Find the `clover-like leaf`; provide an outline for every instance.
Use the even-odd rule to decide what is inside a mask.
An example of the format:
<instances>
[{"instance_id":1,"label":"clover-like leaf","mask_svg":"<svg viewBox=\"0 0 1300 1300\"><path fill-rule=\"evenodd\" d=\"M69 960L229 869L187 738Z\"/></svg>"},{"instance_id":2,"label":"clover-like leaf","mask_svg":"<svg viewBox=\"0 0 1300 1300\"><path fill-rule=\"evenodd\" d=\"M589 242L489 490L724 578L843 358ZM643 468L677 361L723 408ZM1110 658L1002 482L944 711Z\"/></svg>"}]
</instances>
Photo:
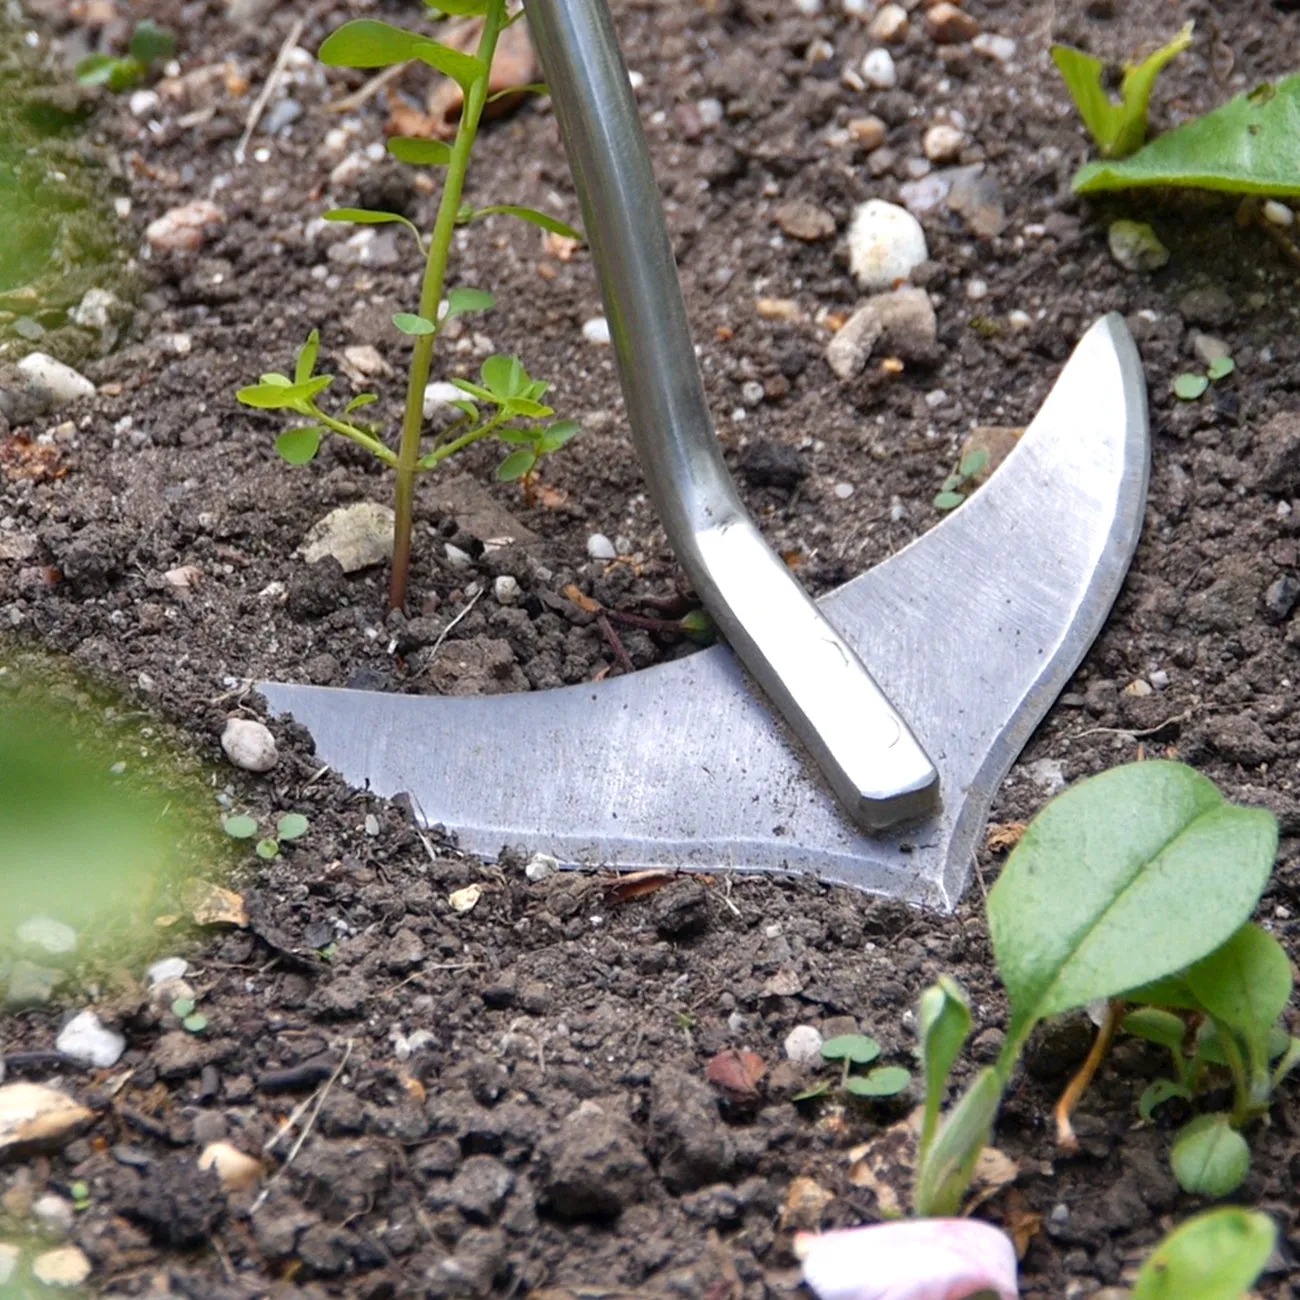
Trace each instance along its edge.
<instances>
[{"instance_id":1,"label":"clover-like leaf","mask_svg":"<svg viewBox=\"0 0 1300 1300\"><path fill-rule=\"evenodd\" d=\"M544 454L551 454L559 450L581 432L581 424L576 420L569 419L558 421L551 425L543 432L539 441L540 451Z\"/></svg>"},{"instance_id":2,"label":"clover-like leaf","mask_svg":"<svg viewBox=\"0 0 1300 1300\"><path fill-rule=\"evenodd\" d=\"M91 54L82 59L76 64L75 75L79 85L90 86L108 84L122 61L112 56L104 54Z\"/></svg>"},{"instance_id":3,"label":"clover-like leaf","mask_svg":"<svg viewBox=\"0 0 1300 1300\"><path fill-rule=\"evenodd\" d=\"M300 838L307 833L309 826L309 820L304 814L293 812L284 815L278 820L276 829L277 837L281 842L293 841Z\"/></svg>"},{"instance_id":4,"label":"clover-like leaf","mask_svg":"<svg viewBox=\"0 0 1300 1300\"><path fill-rule=\"evenodd\" d=\"M195 1003L193 999L188 997L180 997L173 1000L170 1006L171 1013L179 1018L183 1018L193 1013L195 1009Z\"/></svg>"},{"instance_id":5,"label":"clover-like leaf","mask_svg":"<svg viewBox=\"0 0 1300 1300\"><path fill-rule=\"evenodd\" d=\"M952 490L946 490L939 493L934 499L933 504L936 509L946 512L954 509L965 502L965 494Z\"/></svg>"},{"instance_id":6,"label":"clover-like leaf","mask_svg":"<svg viewBox=\"0 0 1300 1300\"><path fill-rule=\"evenodd\" d=\"M497 480L503 482L517 480L530 472L536 463L537 458L535 452L530 448L520 448L506 457L498 467L496 473Z\"/></svg>"},{"instance_id":7,"label":"clover-like leaf","mask_svg":"<svg viewBox=\"0 0 1300 1300\"><path fill-rule=\"evenodd\" d=\"M279 382L279 377L264 376L262 383L240 389L236 395L238 402L256 409L301 409L332 383L333 376L321 375L300 384Z\"/></svg>"},{"instance_id":8,"label":"clover-like leaf","mask_svg":"<svg viewBox=\"0 0 1300 1300\"><path fill-rule=\"evenodd\" d=\"M895 1096L905 1091L911 1081L911 1074L903 1067L880 1067L863 1076L850 1076L844 1083L844 1090L852 1095L865 1098L883 1098Z\"/></svg>"},{"instance_id":9,"label":"clover-like leaf","mask_svg":"<svg viewBox=\"0 0 1300 1300\"><path fill-rule=\"evenodd\" d=\"M255 851L259 857L269 861L279 856L280 850L278 840L271 838L264 838L258 841Z\"/></svg>"},{"instance_id":10,"label":"clover-like leaf","mask_svg":"<svg viewBox=\"0 0 1300 1300\"><path fill-rule=\"evenodd\" d=\"M386 67L411 61L417 57L416 47L428 43L427 38L376 20L362 19L347 22L328 36L318 51L318 59L326 65L361 68Z\"/></svg>"},{"instance_id":11,"label":"clover-like leaf","mask_svg":"<svg viewBox=\"0 0 1300 1300\"><path fill-rule=\"evenodd\" d=\"M191 1034L200 1034L208 1027L208 1021L206 1017L198 1012L185 1017L182 1021L182 1027Z\"/></svg>"},{"instance_id":12,"label":"clover-like leaf","mask_svg":"<svg viewBox=\"0 0 1300 1300\"><path fill-rule=\"evenodd\" d=\"M530 380L519 358L498 354L486 358L481 367L481 378L486 389L497 399L520 397Z\"/></svg>"},{"instance_id":13,"label":"clover-like leaf","mask_svg":"<svg viewBox=\"0 0 1300 1300\"><path fill-rule=\"evenodd\" d=\"M1196 401L1205 393L1209 386L1209 378L1204 375L1187 372L1178 375L1173 382L1173 391L1180 400L1189 401Z\"/></svg>"},{"instance_id":14,"label":"clover-like leaf","mask_svg":"<svg viewBox=\"0 0 1300 1300\"><path fill-rule=\"evenodd\" d=\"M419 315L410 313L395 313L392 318L393 325L402 333L412 336L422 336L431 335L437 332L437 327L435 323Z\"/></svg>"},{"instance_id":15,"label":"clover-like leaf","mask_svg":"<svg viewBox=\"0 0 1300 1300\"><path fill-rule=\"evenodd\" d=\"M975 478L984 473L988 466L990 457L987 449L979 448L970 452L963 457L959 465L959 474L962 479L969 480Z\"/></svg>"},{"instance_id":16,"label":"clover-like leaf","mask_svg":"<svg viewBox=\"0 0 1300 1300\"><path fill-rule=\"evenodd\" d=\"M244 839L251 838L257 833L258 823L253 817L246 815L234 815L223 818L222 826L225 833L233 839Z\"/></svg>"},{"instance_id":17,"label":"clover-like leaf","mask_svg":"<svg viewBox=\"0 0 1300 1300\"><path fill-rule=\"evenodd\" d=\"M304 426L282 432L277 438L275 443L276 451L286 463L296 465L306 464L316 456L323 438L328 431L320 426Z\"/></svg>"},{"instance_id":18,"label":"clover-like leaf","mask_svg":"<svg viewBox=\"0 0 1300 1300\"><path fill-rule=\"evenodd\" d=\"M465 314L490 310L496 304L495 296L485 291L464 287L457 287L447 293L445 315L446 319Z\"/></svg>"},{"instance_id":19,"label":"clover-like leaf","mask_svg":"<svg viewBox=\"0 0 1300 1300\"><path fill-rule=\"evenodd\" d=\"M482 60L476 57L431 40L423 40L414 50L415 57L457 82L465 92L487 72Z\"/></svg>"},{"instance_id":20,"label":"clover-like leaf","mask_svg":"<svg viewBox=\"0 0 1300 1300\"><path fill-rule=\"evenodd\" d=\"M387 144L388 152L398 160L412 165L433 166L443 166L450 163L452 154L450 146L441 141L412 137L395 136L388 139Z\"/></svg>"},{"instance_id":21,"label":"clover-like leaf","mask_svg":"<svg viewBox=\"0 0 1300 1300\"><path fill-rule=\"evenodd\" d=\"M825 1041L821 1048L821 1054L824 1059L830 1061L846 1061L856 1064L867 1064L875 1060L880 1054L880 1044L867 1035L851 1034L838 1036Z\"/></svg>"},{"instance_id":22,"label":"clover-like leaf","mask_svg":"<svg viewBox=\"0 0 1300 1300\"><path fill-rule=\"evenodd\" d=\"M1207 368L1207 377L1214 382L1218 382L1232 374L1235 370L1235 362L1230 356L1221 356L1215 358Z\"/></svg>"},{"instance_id":23,"label":"clover-like leaf","mask_svg":"<svg viewBox=\"0 0 1300 1300\"><path fill-rule=\"evenodd\" d=\"M352 399L345 408L345 414L350 414L371 404L378 401L378 395L373 393L362 393Z\"/></svg>"}]
</instances>

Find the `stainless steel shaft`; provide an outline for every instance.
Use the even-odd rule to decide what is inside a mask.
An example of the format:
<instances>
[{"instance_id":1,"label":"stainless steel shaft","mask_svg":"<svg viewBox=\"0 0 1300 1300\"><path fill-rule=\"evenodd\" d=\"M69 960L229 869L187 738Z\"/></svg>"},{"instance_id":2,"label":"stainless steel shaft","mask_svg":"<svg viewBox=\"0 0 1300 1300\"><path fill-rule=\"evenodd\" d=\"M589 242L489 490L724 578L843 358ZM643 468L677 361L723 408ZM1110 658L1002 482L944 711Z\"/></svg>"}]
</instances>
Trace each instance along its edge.
<instances>
[{"instance_id":1,"label":"stainless steel shaft","mask_svg":"<svg viewBox=\"0 0 1300 1300\"><path fill-rule=\"evenodd\" d=\"M827 621L758 532L733 489L712 427L651 162L610 14L603 0L524 0L573 174L609 323L630 425L650 493L675 552L729 644L814 759L852 819L874 830L931 812L938 802L938 775L932 762L850 647Z\"/></svg>"}]
</instances>

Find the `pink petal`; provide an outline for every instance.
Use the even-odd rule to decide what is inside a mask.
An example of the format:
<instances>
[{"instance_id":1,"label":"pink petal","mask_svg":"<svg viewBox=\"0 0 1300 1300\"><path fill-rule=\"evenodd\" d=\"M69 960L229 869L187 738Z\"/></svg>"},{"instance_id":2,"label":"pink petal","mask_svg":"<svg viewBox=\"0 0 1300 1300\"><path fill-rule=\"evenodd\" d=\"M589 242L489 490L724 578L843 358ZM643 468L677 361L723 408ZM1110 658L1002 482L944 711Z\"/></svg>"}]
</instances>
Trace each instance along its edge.
<instances>
[{"instance_id":1,"label":"pink petal","mask_svg":"<svg viewBox=\"0 0 1300 1300\"><path fill-rule=\"evenodd\" d=\"M962 1219L933 1219L896 1222L820 1234L799 1234L795 1249L802 1254L804 1280L821 1300L964 1300L980 1292L991 1292L1001 1300L1018 1300L1016 1253L1010 1239L1002 1232L981 1221Z\"/></svg>"}]
</instances>

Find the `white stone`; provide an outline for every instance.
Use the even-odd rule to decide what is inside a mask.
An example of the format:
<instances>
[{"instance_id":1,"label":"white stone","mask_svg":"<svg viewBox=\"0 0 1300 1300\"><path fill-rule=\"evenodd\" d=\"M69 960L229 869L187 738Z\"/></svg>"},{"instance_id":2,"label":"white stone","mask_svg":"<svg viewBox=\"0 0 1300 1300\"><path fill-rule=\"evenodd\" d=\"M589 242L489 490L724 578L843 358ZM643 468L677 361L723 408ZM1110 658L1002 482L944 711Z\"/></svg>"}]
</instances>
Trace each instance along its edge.
<instances>
[{"instance_id":1,"label":"white stone","mask_svg":"<svg viewBox=\"0 0 1300 1300\"><path fill-rule=\"evenodd\" d=\"M494 580L493 589L495 597L501 605L512 605L517 604L521 597L521 591L517 579L507 574L501 574Z\"/></svg>"},{"instance_id":2,"label":"white stone","mask_svg":"<svg viewBox=\"0 0 1300 1300\"><path fill-rule=\"evenodd\" d=\"M473 567L472 557L464 549L447 542L444 546L444 554L448 564L451 568L463 571Z\"/></svg>"},{"instance_id":3,"label":"white stone","mask_svg":"<svg viewBox=\"0 0 1300 1300\"><path fill-rule=\"evenodd\" d=\"M1028 313L1021 309L1014 309L1008 313L1008 323L1013 330L1022 331L1029 329L1032 324L1032 320Z\"/></svg>"},{"instance_id":4,"label":"white stone","mask_svg":"<svg viewBox=\"0 0 1300 1300\"><path fill-rule=\"evenodd\" d=\"M374 345L365 344L348 346L344 349L343 356L344 365L358 376L367 379L391 375L392 369Z\"/></svg>"},{"instance_id":5,"label":"white stone","mask_svg":"<svg viewBox=\"0 0 1300 1300\"><path fill-rule=\"evenodd\" d=\"M114 315L124 309L121 300L110 291L95 286L87 290L80 302L69 314L69 318L74 324L101 332L108 328Z\"/></svg>"},{"instance_id":6,"label":"white stone","mask_svg":"<svg viewBox=\"0 0 1300 1300\"><path fill-rule=\"evenodd\" d=\"M51 394L56 406L66 405L94 395L95 387L87 378L74 369L41 352L32 352L18 362L18 367L31 383L41 386Z\"/></svg>"},{"instance_id":7,"label":"white stone","mask_svg":"<svg viewBox=\"0 0 1300 1300\"><path fill-rule=\"evenodd\" d=\"M706 129L710 129L719 125L723 119L724 108L720 100L712 97L708 97L697 101L696 109L701 125Z\"/></svg>"},{"instance_id":8,"label":"white stone","mask_svg":"<svg viewBox=\"0 0 1300 1300\"><path fill-rule=\"evenodd\" d=\"M889 51L883 48L873 48L864 56L861 66L861 74L868 84L877 89L893 89L897 84L897 72L893 58Z\"/></svg>"},{"instance_id":9,"label":"white stone","mask_svg":"<svg viewBox=\"0 0 1300 1300\"><path fill-rule=\"evenodd\" d=\"M548 854L538 852L532 855L525 867L525 875L531 884L541 883L555 874L559 869L559 863L556 858Z\"/></svg>"},{"instance_id":10,"label":"white stone","mask_svg":"<svg viewBox=\"0 0 1300 1300\"><path fill-rule=\"evenodd\" d=\"M153 113L157 110L161 102L160 96L155 91L148 89L136 90L130 97L128 103L131 114L136 117L143 117Z\"/></svg>"},{"instance_id":11,"label":"white stone","mask_svg":"<svg viewBox=\"0 0 1300 1300\"><path fill-rule=\"evenodd\" d=\"M868 26L868 34L872 40L887 43L902 40L906 35L908 27L908 15L906 10L898 3L886 3L876 14Z\"/></svg>"},{"instance_id":12,"label":"white stone","mask_svg":"<svg viewBox=\"0 0 1300 1300\"><path fill-rule=\"evenodd\" d=\"M354 151L350 153L331 170L329 178L330 185L335 188L347 188L356 184L372 165L363 153Z\"/></svg>"},{"instance_id":13,"label":"white stone","mask_svg":"<svg viewBox=\"0 0 1300 1300\"><path fill-rule=\"evenodd\" d=\"M125 1051L126 1041L123 1035L106 1027L93 1011L86 1010L77 1014L65 1025L56 1038L55 1048L65 1057L88 1067L106 1069L115 1065Z\"/></svg>"},{"instance_id":14,"label":"white stone","mask_svg":"<svg viewBox=\"0 0 1300 1300\"><path fill-rule=\"evenodd\" d=\"M804 1024L794 1027L785 1038L783 1046L786 1057L797 1065L810 1065L820 1061L823 1036L814 1026Z\"/></svg>"},{"instance_id":15,"label":"white stone","mask_svg":"<svg viewBox=\"0 0 1300 1300\"><path fill-rule=\"evenodd\" d=\"M1264 203L1262 209L1265 219L1271 223L1280 227L1290 227L1294 221L1294 213L1292 209L1279 201L1270 199Z\"/></svg>"},{"instance_id":16,"label":"white stone","mask_svg":"<svg viewBox=\"0 0 1300 1300\"><path fill-rule=\"evenodd\" d=\"M69 1245L39 1255L32 1262L32 1275L45 1286L66 1289L79 1287L86 1281L92 1270L91 1262L77 1246Z\"/></svg>"},{"instance_id":17,"label":"white stone","mask_svg":"<svg viewBox=\"0 0 1300 1300\"><path fill-rule=\"evenodd\" d=\"M189 564L176 567L163 573L163 580L165 585L175 592L186 591L196 586L202 577L202 571L197 565Z\"/></svg>"},{"instance_id":18,"label":"white stone","mask_svg":"<svg viewBox=\"0 0 1300 1300\"><path fill-rule=\"evenodd\" d=\"M964 293L969 301L981 301L988 296L988 283L980 278L974 278L967 282Z\"/></svg>"},{"instance_id":19,"label":"white stone","mask_svg":"<svg viewBox=\"0 0 1300 1300\"><path fill-rule=\"evenodd\" d=\"M279 756L274 737L268 728L260 721L232 716L227 721L221 737L221 746L231 763L244 770L259 773L271 770L276 765Z\"/></svg>"},{"instance_id":20,"label":"white stone","mask_svg":"<svg viewBox=\"0 0 1300 1300\"><path fill-rule=\"evenodd\" d=\"M618 557L615 547L608 537L600 533L594 533L587 538L586 548L589 558L600 561L612 561Z\"/></svg>"},{"instance_id":21,"label":"white stone","mask_svg":"<svg viewBox=\"0 0 1300 1300\"><path fill-rule=\"evenodd\" d=\"M447 409L453 401L467 400L467 394L448 381L433 381L425 387L423 399L423 415L426 420L430 420L441 411Z\"/></svg>"},{"instance_id":22,"label":"white stone","mask_svg":"<svg viewBox=\"0 0 1300 1300\"><path fill-rule=\"evenodd\" d=\"M602 316L590 319L583 324L582 329L583 336L588 342L598 345L608 345L611 341L610 328L606 318Z\"/></svg>"},{"instance_id":23,"label":"white stone","mask_svg":"<svg viewBox=\"0 0 1300 1300\"><path fill-rule=\"evenodd\" d=\"M928 129L924 135L922 145L925 156L932 163L946 164L955 162L959 159L964 141L963 132L948 124L936 124Z\"/></svg>"},{"instance_id":24,"label":"white stone","mask_svg":"<svg viewBox=\"0 0 1300 1300\"><path fill-rule=\"evenodd\" d=\"M839 482L834 485L833 489L833 493L836 498L842 500L846 500L850 498L854 495L855 489L854 485L846 482Z\"/></svg>"},{"instance_id":25,"label":"white stone","mask_svg":"<svg viewBox=\"0 0 1300 1300\"><path fill-rule=\"evenodd\" d=\"M859 285L866 290L885 290L906 279L914 268L928 259L928 250L924 233L918 220L903 207L873 198L857 208L848 232L850 267Z\"/></svg>"},{"instance_id":26,"label":"white stone","mask_svg":"<svg viewBox=\"0 0 1300 1300\"><path fill-rule=\"evenodd\" d=\"M198 200L170 210L149 224L146 230L146 239L150 246L159 252L193 252L198 250L211 232L223 225L226 220L225 212L211 201Z\"/></svg>"},{"instance_id":27,"label":"white stone","mask_svg":"<svg viewBox=\"0 0 1300 1300\"><path fill-rule=\"evenodd\" d=\"M1208 334L1197 332L1192 335L1191 341L1193 354L1200 363L1208 368L1217 362L1231 358L1231 348L1224 340Z\"/></svg>"},{"instance_id":28,"label":"white stone","mask_svg":"<svg viewBox=\"0 0 1300 1300\"><path fill-rule=\"evenodd\" d=\"M747 405L756 406L764 400L765 392L762 384L756 381L748 381L743 384L741 394L743 399Z\"/></svg>"},{"instance_id":29,"label":"white stone","mask_svg":"<svg viewBox=\"0 0 1300 1300\"><path fill-rule=\"evenodd\" d=\"M1023 768L1023 775L1049 797L1063 789L1066 784L1061 761L1055 759L1045 758L1026 764Z\"/></svg>"},{"instance_id":30,"label":"white stone","mask_svg":"<svg viewBox=\"0 0 1300 1300\"><path fill-rule=\"evenodd\" d=\"M0 1085L0 1162L10 1159L14 1153L33 1148L41 1149L62 1144L78 1130L94 1119L94 1113L83 1107L65 1093L47 1085L23 1082Z\"/></svg>"},{"instance_id":31,"label":"white stone","mask_svg":"<svg viewBox=\"0 0 1300 1300\"><path fill-rule=\"evenodd\" d=\"M25 921L17 928L16 937L23 947L37 950L48 956L64 956L76 951L78 939L77 932L65 923L43 916L34 916Z\"/></svg>"},{"instance_id":32,"label":"white stone","mask_svg":"<svg viewBox=\"0 0 1300 1300\"><path fill-rule=\"evenodd\" d=\"M148 967L146 973L146 978L150 987L154 987L168 981L182 979L190 969L187 960L179 957L171 957L159 960Z\"/></svg>"},{"instance_id":33,"label":"white stone","mask_svg":"<svg viewBox=\"0 0 1300 1300\"><path fill-rule=\"evenodd\" d=\"M1001 63L1007 63L1014 59L1017 52L1017 43L1013 38L991 33L981 33L972 38L971 47L977 53Z\"/></svg>"},{"instance_id":34,"label":"white stone","mask_svg":"<svg viewBox=\"0 0 1300 1300\"><path fill-rule=\"evenodd\" d=\"M205 1147L198 1159L198 1168L215 1170L226 1193L246 1190L256 1185L262 1177L263 1169L260 1161L226 1142L214 1142Z\"/></svg>"},{"instance_id":35,"label":"white stone","mask_svg":"<svg viewBox=\"0 0 1300 1300\"><path fill-rule=\"evenodd\" d=\"M1152 686L1159 690L1166 689L1170 682L1169 674L1164 670L1158 669L1153 671L1149 675L1149 679Z\"/></svg>"},{"instance_id":36,"label":"white stone","mask_svg":"<svg viewBox=\"0 0 1300 1300\"><path fill-rule=\"evenodd\" d=\"M797 11L804 16L811 17L819 15L822 10L822 0L794 0L794 4Z\"/></svg>"},{"instance_id":37,"label":"white stone","mask_svg":"<svg viewBox=\"0 0 1300 1300\"><path fill-rule=\"evenodd\" d=\"M392 556L394 516L392 508L376 502L362 501L334 509L310 529L299 552L307 563L313 563L328 556L336 558L346 574L387 562Z\"/></svg>"},{"instance_id":38,"label":"white stone","mask_svg":"<svg viewBox=\"0 0 1300 1300\"><path fill-rule=\"evenodd\" d=\"M46 1193L35 1200L31 1207L31 1216L43 1233L58 1239L64 1238L71 1232L75 1219L74 1207L68 1200L54 1193Z\"/></svg>"}]
</instances>

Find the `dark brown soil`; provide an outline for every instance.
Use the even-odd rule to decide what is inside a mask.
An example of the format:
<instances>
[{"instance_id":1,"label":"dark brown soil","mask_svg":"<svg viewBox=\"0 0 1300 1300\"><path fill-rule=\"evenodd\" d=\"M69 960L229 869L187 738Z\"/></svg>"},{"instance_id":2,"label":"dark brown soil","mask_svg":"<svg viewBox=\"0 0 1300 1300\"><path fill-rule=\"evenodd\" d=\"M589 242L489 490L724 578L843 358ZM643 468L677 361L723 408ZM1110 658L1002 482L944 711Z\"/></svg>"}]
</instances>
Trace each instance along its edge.
<instances>
[{"instance_id":1,"label":"dark brown soil","mask_svg":"<svg viewBox=\"0 0 1300 1300\"><path fill-rule=\"evenodd\" d=\"M178 30L185 94L135 118L126 99L101 99L90 130L132 206L121 233L132 250L163 211L202 198L220 205L225 222L198 252L141 261L146 289L112 347L51 313L40 346L75 361L101 388L81 405L0 428L23 453L0 483L0 622L20 653L55 650L168 725L207 762L226 807L309 814L312 830L277 863L240 862L248 927L159 930L126 970L78 963L50 1002L0 1022L11 1079L59 1077L47 1053L67 1016L92 1005L127 1034L128 1052L112 1071L61 1075L101 1118L55 1155L0 1168L4 1234L19 1232L32 1197L88 1185L73 1231L102 1294L183 1296L653 1294L746 1300L796 1289L791 1185L804 1176L831 1193L822 1225L872 1221L881 1207L850 1179L850 1152L900 1113L802 1106L781 1043L796 1024L872 1032L891 1062L911 1064L915 997L941 971L966 984L978 1019L969 1064L995 1056L1005 1023L976 890L953 918L932 917L805 881L681 881L624 903L597 877L564 875L529 885L517 856L487 867L416 831L406 814L323 776L302 731L277 725L282 761L263 779L224 766L216 740L230 711L258 712L243 684L265 677L393 690L483 687L430 667L431 648L481 586L487 594L449 633L501 664L491 688L543 688L619 669L601 629L560 593L571 582L609 606L645 613L683 584L644 497L609 353L581 335L600 303L586 252L562 260L532 227L476 225L456 254L455 282L492 289L501 304L447 356L466 375L486 348L519 352L586 432L545 468L546 506L491 482L497 452L471 451L453 483L423 485L411 599L405 616L384 617L385 574L306 566L294 554L309 526L338 504L389 498L380 469L340 444L303 470L279 464L275 422L236 406L234 389L279 368L314 326L331 370L351 346L374 345L392 367L378 411L395 416L404 354L389 317L413 306L419 269L409 244L380 235L358 266L348 230L312 224L328 201L398 207L427 224L436 198L387 163L331 188L330 169L383 137L386 96L341 119L325 106L361 81L291 61L289 91L304 111L284 135L256 135L242 166L231 157L249 107L296 18L308 51L353 10L284 3L241 26L218 1L136 6ZM1280 6L969 0L980 27L1018 41L1014 70L965 46L935 46L915 13L893 91L854 90L841 79L870 47L863 21L832 6L809 18L781 0L617 3L720 434L756 517L815 593L857 574L936 522L931 501L970 425L1027 423L1086 324L1118 309L1140 340L1151 391L1154 461L1144 541L1108 628L997 798L997 821L1025 820L1054 787L1149 752L1180 757L1280 817L1284 848L1260 918L1294 944L1299 906L1295 599L1300 558L1300 347L1295 272L1263 232L1236 224L1232 204L1172 197L1081 205L1067 184L1087 145L1045 51L1062 38L1119 61L1197 18L1197 44L1160 82L1155 118L1163 126L1292 69L1300 19ZM1024 1294L1055 1298L1122 1284L1163 1230L1198 1207L1176 1190L1166 1162L1170 1124L1136 1128L1136 1099L1161 1062L1123 1044L1082 1106L1080 1156L1053 1150L1050 1106L1087 1033L1047 1043L1007 1099L996 1137L1021 1174L982 1214L1043 1216L1023 1263ZM940 321L935 363L838 385L825 363L826 319L859 301L839 245L781 237L773 213L793 198L829 213L841 236L856 202L898 197L927 125L957 112L965 119L964 163L987 161L1000 187L1006 229L981 236L942 206L923 217L932 260L920 271ZM553 118L542 100L487 129L472 179L473 197L578 215ZM1259 1290L1280 1298L1300 1284L1295 1099L1283 1092L1240 1198L1276 1215L1284 1241ZM195 1159L215 1139L259 1156L313 1092L320 1106L294 1159L294 1128L268 1147L264 1204L225 1197ZM148 960L183 954L209 1028L189 1035L138 991ZM1170 395L1197 329L1228 342L1237 374L1197 404ZM1124 272L1106 250L1107 222L1118 214L1150 219L1173 256L1154 276ZM757 1102L725 1105L703 1080L706 1061L728 1046L756 1050L771 1068ZM71 55L121 33L99 8L41 0L41 30ZM872 112L887 123L892 166L846 139L847 123ZM674 638L630 630L622 643L638 668L681 650ZM485 550L484 494L525 546ZM588 562L588 535L624 540L629 563ZM522 603L502 606L489 588L501 572L519 580ZM448 894L481 883L478 906L458 915ZM794 299L792 320L759 313L757 299ZM355 132L341 153L323 142L340 125ZM186 565L198 571L184 591L163 576ZM30 349L7 334L1 361Z\"/></svg>"}]
</instances>

